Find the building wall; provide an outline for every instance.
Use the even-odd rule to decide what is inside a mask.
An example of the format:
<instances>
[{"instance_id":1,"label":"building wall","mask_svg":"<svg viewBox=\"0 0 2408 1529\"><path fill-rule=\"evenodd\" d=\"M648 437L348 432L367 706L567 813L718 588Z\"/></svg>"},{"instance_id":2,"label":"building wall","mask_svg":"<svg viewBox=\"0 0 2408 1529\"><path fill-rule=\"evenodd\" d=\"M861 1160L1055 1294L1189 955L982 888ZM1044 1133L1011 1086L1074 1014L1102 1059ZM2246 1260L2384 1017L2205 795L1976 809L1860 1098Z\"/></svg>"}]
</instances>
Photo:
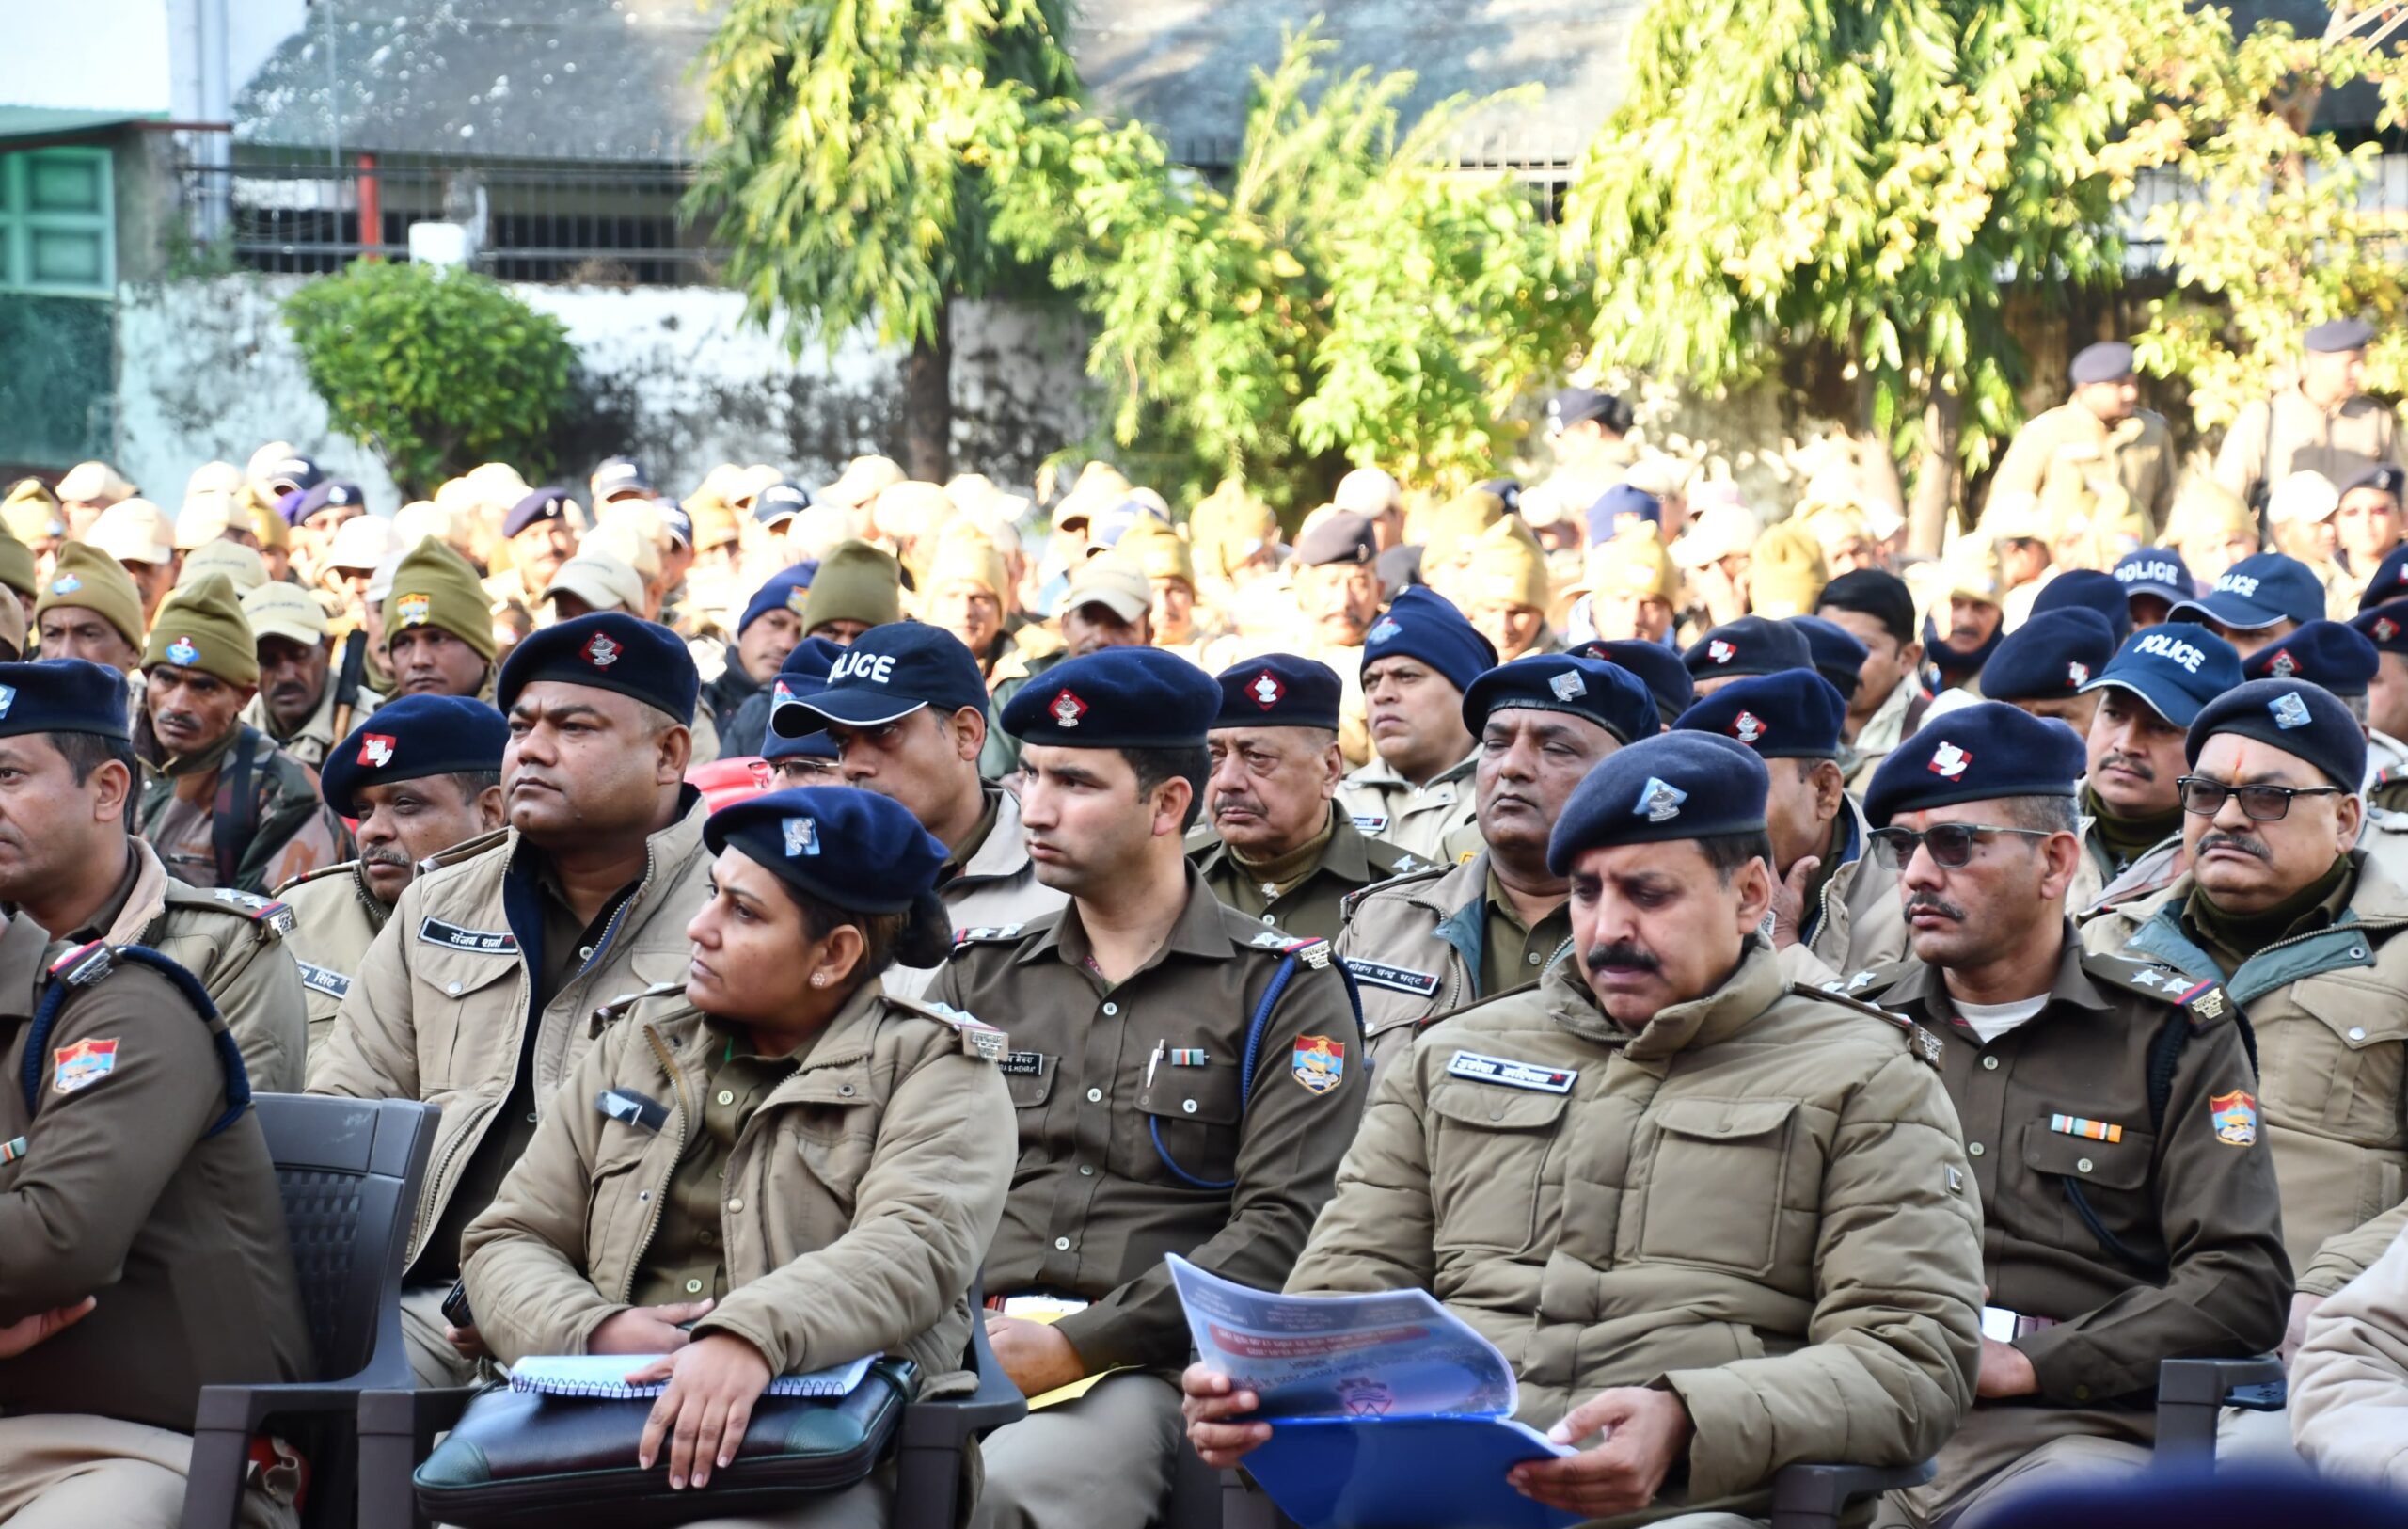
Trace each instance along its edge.
<instances>
[{"instance_id":1,"label":"building wall","mask_svg":"<svg viewBox=\"0 0 2408 1529\"><path fill-rule=\"evenodd\" d=\"M718 462L771 462L816 486L856 454L899 449L901 354L851 336L832 356L816 344L792 359L775 340L740 324L737 295L713 288L529 286L515 288L533 307L564 322L586 372L578 415L562 427L560 473L580 480L600 456L624 451L640 456L668 490L684 491ZM118 466L171 509L191 469L214 457L239 463L268 439L288 439L366 489L374 507L394 508L399 493L370 452L332 434L277 307L306 278L251 275L121 285L118 309ZM1081 335L1072 313L1041 306L963 304L955 316L956 466L1025 484L1047 454L1085 434Z\"/></svg>"}]
</instances>

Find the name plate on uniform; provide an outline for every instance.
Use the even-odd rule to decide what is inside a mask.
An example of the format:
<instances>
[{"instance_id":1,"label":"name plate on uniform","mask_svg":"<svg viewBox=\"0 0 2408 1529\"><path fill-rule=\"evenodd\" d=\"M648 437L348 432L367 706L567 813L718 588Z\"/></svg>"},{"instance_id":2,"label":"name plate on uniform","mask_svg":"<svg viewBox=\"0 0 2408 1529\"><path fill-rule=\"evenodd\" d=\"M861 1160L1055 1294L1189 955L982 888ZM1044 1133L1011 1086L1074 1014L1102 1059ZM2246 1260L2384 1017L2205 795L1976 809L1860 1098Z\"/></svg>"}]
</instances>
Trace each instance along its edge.
<instances>
[{"instance_id":1,"label":"name plate on uniform","mask_svg":"<svg viewBox=\"0 0 2408 1529\"><path fill-rule=\"evenodd\" d=\"M352 978L335 970L305 961L295 961L305 987L339 998L346 997L352 984Z\"/></svg>"},{"instance_id":2,"label":"name plate on uniform","mask_svg":"<svg viewBox=\"0 0 2408 1529\"><path fill-rule=\"evenodd\" d=\"M1042 1076L1047 1057L1043 1053L1033 1051L1009 1051L997 1062L998 1068L1006 1075Z\"/></svg>"},{"instance_id":3,"label":"name plate on uniform","mask_svg":"<svg viewBox=\"0 0 2408 1529\"><path fill-rule=\"evenodd\" d=\"M1347 957L1345 964L1357 982L1407 993L1421 996L1429 996L1436 992L1440 980L1438 974L1422 972L1386 964Z\"/></svg>"},{"instance_id":4,"label":"name plate on uniform","mask_svg":"<svg viewBox=\"0 0 2408 1529\"><path fill-rule=\"evenodd\" d=\"M422 942L447 948L480 953L518 954L518 945L514 934L508 932L492 932L473 930L428 917L422 919L417 935Z\"/></svg>"},{"instance_id":5,"label":"name plate on uniform","mask_svg":"<svg viewBox=\"0 0 2408 1529\"><path fill-rule=\"evenodd\" d=\"M1388 825L1389 820L1386 813L1351 813L1350 817L1354 827L1363 835L1375 836L1385 831Z\"/></svg>"},{"instance_id":6,"label":"name plate on uniform","mask_svg":"<svg viewBox=\"0 0 2408 1529\"><path fill-rule=\"evenodd\" d=\"M1449 1076L1549 1093L1567 1094L1578 1075L1576 1070L1552 1069L1515 1060L1457 1050L1448 1064Z\"/></svg>"}]
</instances>

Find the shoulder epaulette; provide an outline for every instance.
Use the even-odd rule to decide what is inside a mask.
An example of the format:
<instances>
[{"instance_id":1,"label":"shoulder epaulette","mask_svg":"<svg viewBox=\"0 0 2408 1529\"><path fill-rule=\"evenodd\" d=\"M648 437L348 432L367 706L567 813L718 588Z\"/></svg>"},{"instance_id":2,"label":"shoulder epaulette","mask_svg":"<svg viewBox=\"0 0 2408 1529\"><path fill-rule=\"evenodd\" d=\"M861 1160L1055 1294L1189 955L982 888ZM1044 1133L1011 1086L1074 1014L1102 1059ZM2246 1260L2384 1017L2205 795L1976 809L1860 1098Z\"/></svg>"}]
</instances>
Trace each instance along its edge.
<instances>
[{"instance_id":1,"label":"shoulder epaulette","mask_svg":"<svg viewBox=\"0 0 2408 1529\"><path fill-rule=\"evenodd\" d=\"M1343 897L1340 903L1341 919L1352 917L1362 901L1376 894L1411 883L1434 879L1455 868L1437 863L1418 862L1415 869L1399 870L1396 874L1356 889Z\"/></svg>"},{"instance_id":2,"label":"shoulder epaulette","mask_svg":"<svg viewBox=\"0 0 2408 1529\"><path fill-rule=\"evenodd\" d=\"M1274 929L1265 929L1255 934L1247 943L1250 948L1294 957L1314 969L1327 968L1332 958L1330 941L1318 937L1296 937Z\"/></svg>"},{"instance_id":3,"label":"shoulder epaulette","mask_svg":"<svg viewBox=\"0 0 2408 1529\"><path fill-rule=\"evenodd\" d=\"M352 874L357 870L361 861L353 859L306 871L291 878L274 889L275 898L281 899L293 888L330 877Z\"/></svg>"},{"instance_id":4,"label":"shoulder epaulette","mask_svg":"<svg viewBox=\"0 0 2408 1529\"><path fill-rule=\"evenodd\" d=\"M597 1006L592 1012L590 1033L597 1036L602 1029L623 1018L640 1003L647 999L684 993L683 981L664 981L636 992L617 995Z\"/></svg>"},{"instance_id":5,"label":"shoulder epaulette","mask_svg":"<svg viewBox=\"0 0 2408 1529\"><path fill-rule=\"evenodd\" d=\"M98 981L114 968L113 953L105 941L93 941L71 949L51 964L47 971L50 978L70 987L85 987Z\"/></svg>"},{"instance_id":6,"label":"shoulder epaulette","mask_svg":"<svg viewBox=\"0 0 2408 1529\"><path fill-rule=\"evenodd\" d=\"M1383 881L1368 884L1375 885L1425 869L1442 868L1416 854L1400 847L1366 837L1367 858L1376 870L1382 873Z\"/></svg>"},{"instance_id":7,"label":"shoulder epaulette","mask_svg":"<svg viewBox=\"0 0 2408 1529\"><path fill-rule=\"evenodd\" d=\"M2143 995L2188 1011L2195 1027L2229 1016L2236 1008L2216 980L2202 980L2169 965L2121 954L2084 951L2079 959L2083 971L2094 980L2126 992Z\"/></svg>"},{"instance_id":8,"label":"shoulder epaulette","mask_svg":"<svg viewBox=\"0 0 2408 1529\"><path fill-rule=\"evenodd\" d=\"M290 933L298 920L288 904L232 888L170 890L166 900L187 906L211 907L246 918L255 924L266 937L280 938Z\"/></svg>"},{"instance_id":9,"label":"shoulder epaulette","mask_svg":"<svg viewBox=\"0 0 2408 1529\"><path fill-rule=\"evenodd\" d=\"M416 868L420 874L472 859L499 844L506 838L510 831L506 826L477 836L420 860Z\"/></svg>"},{"instance_id":10,"label":"shoulder epaulette","mask_svg":"<svg viewBox=\"0 0 2408 1529\"><path fill-rule=\"evenodd\" d=\"M904 997L889 993L888 999L900 1007L947 1027L959 1034L962 1053L990 1062L1001 1060L1009 1047L1006 1032L980 1020L966 1011L942 1002Z\"/></svg>"},{"instance_id":11,"label":"shoulder epaulette","mask_svg":"<svg viewBox=\"0 0 2408 1529\"><path fill-rule=\"evenodd\" d=\"M1792 995L1835 1004L1878 1020L1904 1032L1913 1055L1934 1068L1939 1066L1944 1044L1941 1037L1905 1014L1888 1010L1850 995L1846 984L1823 984L1791 983L1788 988ZM1859 973L1859 977L1869 977L1873 973Z\"/></svg>"},{"instance_id":12,"label":"shoulder epaulette","mask_svg":"<svg viewBox=\"0 0 2408 1529\"><path fill-rule=\"evenodd\" d=\"M974 944L1012 942L1020 938L1025 925L1015 923L1010 925L964 927L957 931L955 942L956 952Z\"/></svg>"}]
</instances>

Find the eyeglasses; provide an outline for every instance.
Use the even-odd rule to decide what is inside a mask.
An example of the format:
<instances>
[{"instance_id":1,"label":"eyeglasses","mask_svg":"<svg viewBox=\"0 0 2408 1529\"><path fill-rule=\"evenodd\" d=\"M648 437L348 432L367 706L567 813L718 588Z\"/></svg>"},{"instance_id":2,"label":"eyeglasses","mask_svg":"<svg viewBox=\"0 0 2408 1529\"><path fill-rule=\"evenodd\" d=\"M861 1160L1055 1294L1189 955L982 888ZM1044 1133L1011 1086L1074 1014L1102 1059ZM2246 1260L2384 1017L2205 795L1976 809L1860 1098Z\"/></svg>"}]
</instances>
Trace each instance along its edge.
<instances>
[{"instance_id":1,"label":"eyeglasses","mask_svg":"<svg viewBox=\"0 0 2408 1529\"><path fill-rule=\"evenodd\" d=\"M2205 777L2182 776L2177 782L2180 804L2187 813L2208 817L2216 816L2228 798L2238 796L2244 817L2263 823L2286 819L2294 797L2348 793L2337 788L2292 788L2266 785L2232 786Z\"/></svg>"},{"instance_id":2,"label":"eyeglasses","mask_svg":"<svg viewBox=\"0 0 2408 1529\"><path fill-rule=\"evenodd\" d=\"M2039 838L2051 837L2051 831L1984 825L1946 823L1920 832L1892 826L1874 830L1871 836L1877 859L1887 869L1901 869L1911 860L1918 847L1927 848L1934 861L1943 868L1959 868L1970 863L1974 847L1983 836L2001 834Z\"/></svg>"}]
</instances>

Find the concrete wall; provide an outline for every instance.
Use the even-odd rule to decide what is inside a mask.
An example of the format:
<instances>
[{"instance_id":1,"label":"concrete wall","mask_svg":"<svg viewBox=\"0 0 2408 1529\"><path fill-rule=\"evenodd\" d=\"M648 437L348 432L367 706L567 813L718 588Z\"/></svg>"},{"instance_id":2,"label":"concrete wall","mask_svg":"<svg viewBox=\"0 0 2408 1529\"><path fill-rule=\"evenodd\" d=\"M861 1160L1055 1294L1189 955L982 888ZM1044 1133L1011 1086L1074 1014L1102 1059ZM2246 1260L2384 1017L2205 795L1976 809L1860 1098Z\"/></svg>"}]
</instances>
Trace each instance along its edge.
<instances>
[{"instance_id":1,"label":"concrete wall","mask_svg":"<svg viewBox=\"0 0 2408 1529\"><path fill-rule=\"evenodd\" d=\"M578 415L560 431L561 474L581 481L598 457L624 450L642 458L666 488L682 492L720 461L775 463L811 486L827 481L851 455L899 449L899 354L851 336L832 356L816 344L792 360L775 340L739 324L736 295L712 288L517 287L530 305L562 320L583 360L586 391ZM277 310L305 278L246 275L198 280L122 284L119 303L118 467L172 508L192 468L214 457L240 463L268 439L288 439L366 488L372 505L390 510L399 494L371 453L333 434ZM955 315L956 469L1025 483L1046 454L1085 434L1082 334L1069 311L1023 305L964 305Z\"/></svg>"}]
</instances>

